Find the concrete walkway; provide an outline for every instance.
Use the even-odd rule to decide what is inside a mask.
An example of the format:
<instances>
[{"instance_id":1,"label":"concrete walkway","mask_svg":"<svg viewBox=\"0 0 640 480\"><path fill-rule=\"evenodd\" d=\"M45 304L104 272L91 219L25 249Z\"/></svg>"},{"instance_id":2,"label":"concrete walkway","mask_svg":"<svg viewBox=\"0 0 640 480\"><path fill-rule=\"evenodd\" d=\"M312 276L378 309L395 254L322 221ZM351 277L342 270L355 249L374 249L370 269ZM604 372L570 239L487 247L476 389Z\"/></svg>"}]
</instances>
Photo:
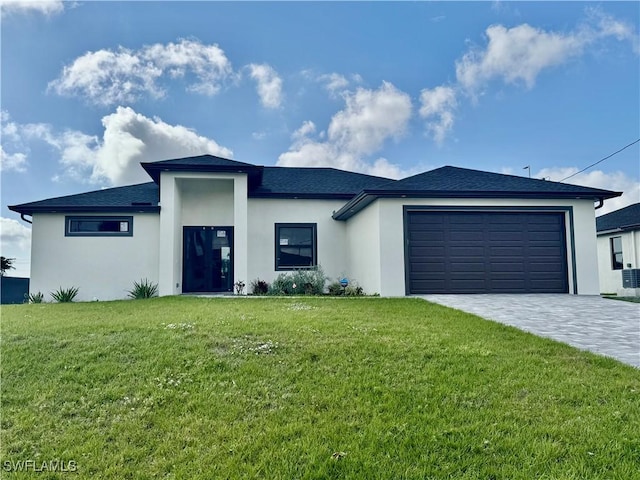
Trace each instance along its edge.
<instances>
[{"instance_id":1,"label":"concrete walkway","mask_svg":"<svg viewBox=\"0 0 640 480\"><path fill-rule=\"evenodd\" d=\"M588 296L553 294L507 295L496 294L478 295L445 295L436 294L420 296L426 300L478 315L478 316L516 327L534 334L563 342L578 348L612 357L620 361L640 368L640 304L602 298L598 296Z\"/></svg>"}]
</instances>

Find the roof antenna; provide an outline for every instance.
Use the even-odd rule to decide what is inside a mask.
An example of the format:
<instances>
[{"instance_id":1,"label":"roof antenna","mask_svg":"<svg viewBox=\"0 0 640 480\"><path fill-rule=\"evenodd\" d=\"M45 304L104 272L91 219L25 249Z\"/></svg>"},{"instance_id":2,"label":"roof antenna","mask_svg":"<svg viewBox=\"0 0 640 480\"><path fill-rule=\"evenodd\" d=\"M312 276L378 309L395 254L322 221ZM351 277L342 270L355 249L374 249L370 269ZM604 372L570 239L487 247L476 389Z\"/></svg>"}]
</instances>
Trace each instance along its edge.
<instances>
[{"instance_id":1,"label":"roof antenna","mask_svg":"<svg viewBox=\"0 0 640 480\"><path fill-rule=\"evenodd\" d=\"M531 177L530 165L526 165L528 166L523 167L523 169L527 169L528 171L528 178L532 178Z\"/></svg>"}]
</instances>

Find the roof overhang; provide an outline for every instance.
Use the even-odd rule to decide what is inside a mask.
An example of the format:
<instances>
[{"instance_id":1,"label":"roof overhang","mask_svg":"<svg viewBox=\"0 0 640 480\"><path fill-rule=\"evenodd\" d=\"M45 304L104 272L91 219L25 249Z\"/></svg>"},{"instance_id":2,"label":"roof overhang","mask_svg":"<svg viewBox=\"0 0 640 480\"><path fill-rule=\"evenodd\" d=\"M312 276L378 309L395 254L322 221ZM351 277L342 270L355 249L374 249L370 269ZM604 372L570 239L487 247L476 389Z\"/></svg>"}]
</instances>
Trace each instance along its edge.
<instances>
[{"instance_id":1,"label":"roof overhang","mask_svg":"<svg viewBox=\"0 0 640 480\"><path fill-rule=\"evenodd\" d=\"M206 173L230 173L228 174L238 173L247 174L248 178L248 183L250 188L262 184L263 167L254 165L209 165L187 164L168 164L161 162L144 162L140 164L157 185L160 181L160 176L162 172L183 172Z\"/></svg>"},{"instance_id":2,"label":"roof overhang","mask_svg":"<svg viewBox=\"0 0 640 480\"><path fill-rule=\"evenodd\" d=\"M596 232L598 236L610 234L629 232L628 231L640 230L640 224L630 224L632 225L627 225L618 227L616 228L598 231Z\"/></svg>"},{"instance_id":3,"label":"roof overhang","mask_svg":"<svg viewBox=\"0 0 640 480\"><path fill-rule=\"evenodd\" d=\"M576 199L597 201L620 196L623 192L598 191L598 193L554 192L511 192L489 191L426 191L404 190L363 190L353 198L339 210L332 215L333 220L346 221L377 199L382 198L442 198L489 199L556 199L561 200Z\"/></svg>"},{"instance_id":4,"label":"roof overhang","mask_svg":"<svg viewBox=\"0 0 640 480\"><path fill-rule=\"evenodd\" d=\"M156 205L141 205L119 206L36 206L24 204L18 205L8 206L9 210L25 215L32 215L38 213L126 213L160 213L160 206Z\"/></svg>"}]
</instances>

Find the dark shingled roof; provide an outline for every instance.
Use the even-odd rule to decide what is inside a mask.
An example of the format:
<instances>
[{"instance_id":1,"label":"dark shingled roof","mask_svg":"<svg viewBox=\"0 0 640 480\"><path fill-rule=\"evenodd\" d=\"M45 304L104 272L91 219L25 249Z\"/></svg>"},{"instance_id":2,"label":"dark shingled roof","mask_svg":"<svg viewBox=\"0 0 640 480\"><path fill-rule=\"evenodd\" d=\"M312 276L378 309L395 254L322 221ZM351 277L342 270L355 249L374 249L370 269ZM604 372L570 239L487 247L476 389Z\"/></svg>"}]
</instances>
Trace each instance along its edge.
<instances>
[{"instance_id":1,"label":"dark shingled roof","mask_svg":"<svg viewBox=\"0 0 640 480\"><path fill-rule=\"evenodd\" d=\"M59 197L13 206L8 206L10 210L29 215L40 212L62 212L66 213L81 212L129 212L134 211L159 212L159 186L153 182L142 184L112 188L78 194Z\"/></svg>"},{"instance_id":2,"label":"dark shingled roof","mask_svg":"<svg viewBox=\"0 0 640 480\"><path fill-rule=\"evenodd\" d=\"M228 159L211 155L202 155L198 156L152 162L144 162L140 164L155 182L159 183L160 172L165 171L211 172L244 173L248 174L249 182L250 185L259 185L261 181L263 167L243 162Z\"/></svg>"},{"instance_id":3,"label":"dark shingled roof","mask_svg":"<svg viewBox=\"0 0 640 480\"><path fill-rule=\"evenodd\" d=\"M346 220L360 211L376 199L382 197L434 198L580 198L593 200L611 198L622 195L617 192L561 183L455 167L447 166L396 181L390 181L376 189L365 189L332 216L336 220Z\"/></svg>"},{"instance_id":4,"label":"dark shingled roof","mask_svg":"<svg viewBox=\"0 0 640 480\"><path fill-rule=\"evenodd\" d=\"M391 180L387 178L379 177L329 168L277 167L264 167L263 173L262 184L249 192L249 197L258 198L264 197L299 198L326 198L349 199L364 189L377 188Z\"/></svg>"},{"instance_id":5,"label":"dark shingled roof","mask_svg":"<svg viewBox=\"0 0 640 480\"><path fill-rule=\"evenodd\" d=\"M613 231L619 231L640 229L640 203L636 203L596 218L596 229L598 232Z\"/></svg>"},{"instance_id":6,"label":"dark shingled roof","mask_svg":"<svg viewBox=\"0 0 640 480\"><path fill-rule=\"evenodd\" d=\"M545 194L551 193L555 195L559 194L572 196L605 197L615 196L609 191L580 186L523 177L449 166L445 166L440 168L419 174L400 180L388 183L385 190L402 191L420 191L458 193L480 193L484 196L494 193L501 193L508 194L512 193Z\"/></svg>"},{"instance_id":7,"label":"dark shingled roof","mask_svg":"<svg viewBox=\"0 0 640 480\"><path fill-rule=\"evenodd\" d=\"M33 202L9 207L13 211L29 215L39 212L90 212L159 211L159 188L158 183L161 171L247 173L250 198L310 198L351 200L333 216L337 219L345 220L379 197L433 198L437 197L480 198L581 198L602 199L616 197L621 193L566 184L454 167L444 167L396 181L390 179L330 168L274 167L264 167L208 155L199 156L141 164L155 182L108 189Z\"/></svg>"}]
</instances>

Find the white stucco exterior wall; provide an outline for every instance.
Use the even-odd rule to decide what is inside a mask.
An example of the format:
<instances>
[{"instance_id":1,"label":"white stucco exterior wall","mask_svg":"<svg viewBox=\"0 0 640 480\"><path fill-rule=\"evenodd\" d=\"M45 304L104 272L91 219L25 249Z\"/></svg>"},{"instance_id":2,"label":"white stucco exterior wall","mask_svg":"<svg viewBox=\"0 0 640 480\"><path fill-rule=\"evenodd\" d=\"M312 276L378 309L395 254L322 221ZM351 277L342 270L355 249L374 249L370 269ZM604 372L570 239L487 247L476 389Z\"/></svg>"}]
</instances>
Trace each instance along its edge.
<instances>
[{"instance_id":1,"label":"white stucco exterior wall","mask_svg":"<svg viewBox=\"0 0 640 480\"><path fill-rule=\"evenodd\" d=\"M379 293L381 289L381 256L380 207L380 203L376 202L346 221L347 233L349 264L348 278L355 280L367 293Z\"/></svg>"},{"instance_id":2,"label":"white stucco exterior wall","mask_svg":"<svg viewBox=\"0 0 640 480\"><path fill-rule=\"evenodd\" d=\"M332 219L332 212L342 207L346 201L335 200L287 199L266 199L250 198L248 202L248 223L249 227L248 244L248 263L247 276L243 279L249 288L252 281L259 278L270 283L282 272L275 270L275 223L317 223L317 261L329 278L329 283L337 280L339 276L350 275L350 268L347 241L346 224Z\"/></svg>"},{"instance_id":3,"label":"white stucco exterior wall","mask_svg":"<svg viewBox=\"0 0 640 480\"><path fill-rule=\"evenodd\" d=\"M630 231L601 234L597 237L598 263L599 267L600 293L619 293L623 289L622 270L615 270L612 268L611 247L611 238L616 237L621 237L624 268L640 268L640 230Z\"/></svg>"},{"instance_id":4,"label":"white stucco exterior wall","mask_svg":"<svg viewBox=\"0 0 640 480\"><path fill-rule=\"evenodd\" d=\"M588 295L599 294L594 205L591 200L562 200L474 199L412 199L394 198L392 199L378 199L347 221L352 222L360 215L365 215L358 228L349 228L350 243L353 235L361 235L373 228L376 218L379 223L379 250L373 258L379 259L380 267L378 280L380 287L379 293L384 296L402 296L406 295L405 274L405 259L403 205L418 206L437 206L501 208L508 207L538 208L542 209L571 207L572 213L565 213L569 292ZM355 270L361 269L360 261L351 267ZM378 215L366 211L375 208L379 211Z\"/></svg>"},{"instance_id":5,"label":"white stucco exterior wall","mask_svg":"<svg viewBox=\"0 0 640 480\"><path fill-rule=\"evenodd\" d=\"M147 279L154 283L158 282L158 253L159 217L157 213L144 213L124 214L133 216L133 237L91 237L85 236L75 237L65 237L65 214L42 213L33 215L30 293L43 292L46 301L51 301L50 292L63 288L78 287L79 291L76 300L81 301L122 299L127 297L127 292L133 288L133 282ZM90 213L80 215L110 215L107 213Z\"/></svg>"}]
</instances>

